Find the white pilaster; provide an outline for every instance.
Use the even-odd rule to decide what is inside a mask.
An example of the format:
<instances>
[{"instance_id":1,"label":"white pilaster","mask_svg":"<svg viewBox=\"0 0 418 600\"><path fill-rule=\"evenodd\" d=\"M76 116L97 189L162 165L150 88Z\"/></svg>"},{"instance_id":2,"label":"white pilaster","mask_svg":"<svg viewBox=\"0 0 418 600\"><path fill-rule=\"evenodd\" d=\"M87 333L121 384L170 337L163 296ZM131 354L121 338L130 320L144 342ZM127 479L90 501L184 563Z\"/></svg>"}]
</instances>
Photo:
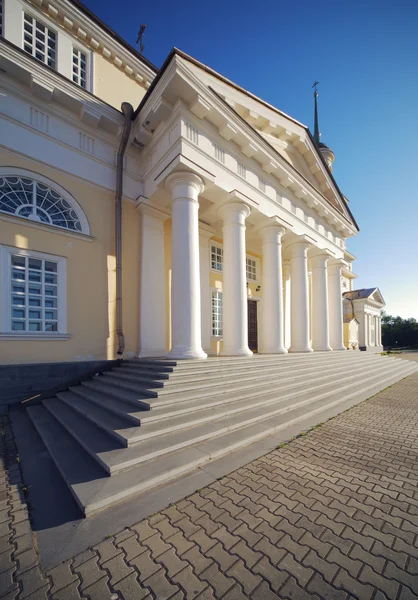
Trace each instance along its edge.
<instances>
[{"instance_id":1,"label":"white pilaster","mask_svg":"<svg viewBox=\"0 0 418 600\"><path fill-rule=\"evenodd\" d=\"M381 316L380 314L377 318L378 343L377 345L380 346L382 346L381 326Z\"/></svg>"},{"instance_id":2,"label":"white pilaster","mask_svg":"<svg viewBox=\"0 0 418 600\"><path fill-rule=\"evenodd\" d=\"M369 344L370 343L369 339L369 317L367 313L365 313L364 316L364 345L367 347Z\"/></svg>"},{"instance_id":3,"label":"white pilaster","mask_svg":"<svg viewBox=\"0 0 418 600\"><path fill-rule=\"evenodd\" d=\"M270 224L262 228L260 232L262 239L263 272L262 285L263 294L262 319L262 353L287 353L284 343L283 318L283 295L282 272L282 236L285 232L285 228L279 225L274 217Z\"/></svg>"},{"instance_id":4,"label":"white pilaster","mask_svg":"<svg viewBox=\"0 0 418 600\"><path fill-rule=\"evenodd\" d=\"M199 245L200 267L200 280L201 302L201 340L203 349L208 355L211 351L211 303L210 280L209 266L210 256L210 239L215 233L205 225L199 224Z\"/></svg>"},{"instance_id":5,"label":"white pilaster","mask_svg":"<svg viewBox=\"0 0 418 600\"><path fill-rule=\"evenodd\" d=\"M314 351L331 351L332 349L329 343L329 325L328 302L328 286L327 265L330 255L327 251L322 251L311 258L312 280L312 346Z\"/></svg>"},{"instance_id":6,"label":"white pilaster","mask_svg":"<svg viewBox=\"0 0 418 600\"><path fill-rule=\"evenodd\" d=\"M141 215L140 226L140 282L139 315L139 351L138 356L142 358L149 357L164 357L166 353L166 303L164 248L164 221L170 216L143 203L139 203L138 208Z\"/></svg>"},{"instance_id":7,"label":"white pilaster","mask_svg":"<svg viewBox=\"0 0 418 600\"><path fill-rule=\"evenodd\" d=\"M289 349L291 344L291 288L290 265L290 261L283 261L283 290L284 312L284 345L286 349Z\"/></svg>"},{"instance_id":8,"label":"white pilaster","mask_svg":"<svg viewBox=\"0 0 418 600\"><path fill-rule=\"evenodd\" d=\"M310 334L309 311L309 288L307 264L307 253L310 245L306 240L301 240L291 245L289 248L291 255L290 262L291 266L291 343L290 352L311 352L312 350L309 341Z\"/></svg>"},{"instance_id":9,"label":"white pilaster","mask_svg":"<svg viewBox=\"0 0 418 600\"><path fill-rule=\"evenodd\" d=\"M229 355L246 356L253 355L248 346L248 318L246 276L246 255L245 232L246 228L245 221L250 213L250 207L243 202L230 200L221 207L220 212L223 219L223 339L222 355Z\"/></svg>"},{"instance_id":10,"label":"white pilaster","mask_svg":"<svg viewBox=\"0 0 418 600\"><path fill-rule=\"evenodd\" d=\"M199 256L199 235L198 214L199 204L198 197L204 188L202 180L195 174L188 172L179 172L169 176L166 181L166 185L172 194L172 294L171 302L172 322L172 348L168 356L175 359L202 359L207 357L206 353L202 351L201 338L201 322Z\"/></svg>"},{"instance_id":11,"label":"white pilaster","mask_svg":"<svg viewBox=\"0 0 418 600\"><path fill-rule=\"evenodd\" d=\"M341 272L346 263L340 259L336 259L328 261L328 296L329 302L328 306L329 314L329 322L330 344L333 350L346 350L343 341L343 313L341 279Z\"/></svg>"}]
</instances>

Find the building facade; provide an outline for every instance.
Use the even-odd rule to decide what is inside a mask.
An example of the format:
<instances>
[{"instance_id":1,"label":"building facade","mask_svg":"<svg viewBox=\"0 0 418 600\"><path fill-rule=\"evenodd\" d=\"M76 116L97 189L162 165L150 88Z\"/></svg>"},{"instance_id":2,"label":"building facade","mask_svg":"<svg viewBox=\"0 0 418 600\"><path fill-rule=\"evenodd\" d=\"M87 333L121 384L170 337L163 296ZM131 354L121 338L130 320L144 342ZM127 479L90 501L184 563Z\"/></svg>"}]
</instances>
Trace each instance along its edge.
<instances>
[{"instance_id":1,"label":"building facade","mask_svg":"<svg viewBox=\"0 0 418 600\"><path fill-rule=\"evenodd\" d=\"M353 347L352 333L344 335L343 292L353 292L352 256L347 250L345 241L359 231L348 204L332 174L333 153L308 128L176 48L158 70L76 0L0 0L1 131L0 144L0 360L2 364L113 359L117 356L203 358L213 354L245 356L253 352L274 353L344 350ZM362 312L370 316L370 329L360 320L357 347L380 347L380 308L376 288Z\"/></svg>"}]
</instances>

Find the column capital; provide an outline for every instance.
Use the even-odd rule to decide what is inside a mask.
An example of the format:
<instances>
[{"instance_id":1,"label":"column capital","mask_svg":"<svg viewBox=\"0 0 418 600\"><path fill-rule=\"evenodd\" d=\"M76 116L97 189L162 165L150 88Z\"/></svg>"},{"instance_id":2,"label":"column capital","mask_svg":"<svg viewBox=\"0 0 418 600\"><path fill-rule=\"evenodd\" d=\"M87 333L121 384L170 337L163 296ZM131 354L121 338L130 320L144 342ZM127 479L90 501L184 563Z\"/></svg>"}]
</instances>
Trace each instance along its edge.
<instances>
[{"instance_id":1,"label":"column capital","mask_svg":"<svg viewBox=\"0 0 418 600\"><path fill-rule=\"evenodd\" d=\"M277 240L277 236L282 237L292 226L281 221L277 216L269 217L269 220L257 228L257 232L262 236L263 242L268 241L274 242L281 241L281 239Z\"/></svg>"},{"instance_id":2,"label":"column capital","mask_svg":"<svg viewBox=\"0 0 418 600\"><path fill-rule=\"evenodd\" d=\"M303 236L299 236L295 241L289 244L287 248L290 250L292 258L298 256L307 257L307 252L312 246L311 242Z\"/></svg>"},{"instance_id":3,"label":"column capital","mask_svg":"<svg viewBox=\"0 0 418 600\"><path fill-rule=\"evenodd\" d=\"M141 215L145 214L164 221L171 217L171 214L160 209L153 207L141 200L135 205Z\"/></svg>"},{"instance_id":4,"label":"column capital","mask_svg":"<svg viewBox=\"0 0 418 600\"><path fill-rule=\"evenodd\" d=\"M310 259L310 265L312 269L321 268L325 268L329 259L334 256L329 250L323 249L315 248L311 254Z\"/></svg>"},{"instance_id":5,"label":"column capital","mask_svg":"<svg viewBox=\"0 0 418 600\"><path fill-rule=\"evenodd\" d=\"M189 196L183 193L182 193L181 189L176 189L185 186L194 189L196 197L202 193L204 189L204 183L202 179L196 174L192 172L186 171L179 172L175 172L168 176L165 182L165 187L170 190L173 194L177 192L177 198L182 196L187 197Z\"/></svg>"},{"instance_id":6,"label":"column capital","mask_svg":"<svg viewBox=\"0 0 418 600\"><path fill-rule=\"evenodd\" d=\"M331 275L332 274L337 274L337 273L341 274L341 270L345 267L347 266L347 262L345 261L341 258L335 259L335 258L328 261L328 269Z\"/></svg>"},{"instance_id":7,"label":"column capital","mask_svg":"<svg viewBox=\"0 0 418 600\"><path fill-rule=\"evenodd\" d=\"M229 200L222 204L218 210L218 214L224 219L228 216L234 222L239 222L240 224L244 224L245 220L251 213L251 209L249 205L242 201L237 199L235 200Z\"/></svg>"}]
</instances>

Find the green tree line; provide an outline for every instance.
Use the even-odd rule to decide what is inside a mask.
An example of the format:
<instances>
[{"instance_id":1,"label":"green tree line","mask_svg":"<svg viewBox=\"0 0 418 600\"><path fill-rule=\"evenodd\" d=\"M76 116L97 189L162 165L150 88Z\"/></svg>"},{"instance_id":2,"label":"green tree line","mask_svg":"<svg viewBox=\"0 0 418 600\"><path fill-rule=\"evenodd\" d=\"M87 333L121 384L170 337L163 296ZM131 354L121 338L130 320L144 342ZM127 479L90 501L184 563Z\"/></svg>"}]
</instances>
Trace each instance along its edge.
<instances>
[{"instance_id":1,"label":"green tree line","mask_svg":"<svg viewBox=\"0 0 418 600\"><path fill-rule=\"evenodd\" d=\"M399 347L409 347L418 348L418 321L414 318L403 319L399 316L395 317L382 313L382 342L384 347L394 348Z\"/></svg>"}]
</instances>

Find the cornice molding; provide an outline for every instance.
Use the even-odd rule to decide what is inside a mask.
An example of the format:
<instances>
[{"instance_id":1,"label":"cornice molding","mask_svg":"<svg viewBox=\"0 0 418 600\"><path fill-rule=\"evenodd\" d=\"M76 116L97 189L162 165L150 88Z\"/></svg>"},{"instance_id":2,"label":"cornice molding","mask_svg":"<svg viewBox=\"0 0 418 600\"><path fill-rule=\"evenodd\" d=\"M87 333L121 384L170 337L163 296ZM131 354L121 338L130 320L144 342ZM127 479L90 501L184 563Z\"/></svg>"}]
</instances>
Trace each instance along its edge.
<instances>
[{"instance_id":1,"label":"cornice molding","mask_svg":"<svg viewBox=\"0 0 418 600\"><path fill-rule=\"evenodd\" d=\"M198 98L205 101L211 108L201 118L205 119L206 115L216 111L222 122L217 131L224 139L237 143L244 155L249 156L258 163L259 167L275 178L282 186L290 188L294 194L299 196L309 207L314 209L341 233L344 238L356 234L357 230L348 218L331 205L328 199L283 158L276 150L232 109L219 95L196 78L194 73L189 70L182 59L176 55L139 111L137 119L136 130L140 133L145 120L149 120L149 116L153 111L153 106L175 75L181 77L185 83L195 91L195 97L190 104L194 107ZM149 142L153 138L152 133L148 132ZM158 124L154 122L153 127L157 128ZM192 111L189 104L188 110Z\"/></svg>"},{"instance_id":2,"label":"cornice molding","mask_svg":"<svg viewBox=\"0 0 418 600\"><path fill-rule=\"evenodd\" d=\"M66 0L55 0L51 3L47 0L26 0L32 5L43 12L65 30L69 32L78 40L95 52L100 54L107 60L112 63L138 84L146 89L150 87L152 81L156 75L154 71L122 45L107 32L74 5Z\"/></svg>"}]
</instances>

